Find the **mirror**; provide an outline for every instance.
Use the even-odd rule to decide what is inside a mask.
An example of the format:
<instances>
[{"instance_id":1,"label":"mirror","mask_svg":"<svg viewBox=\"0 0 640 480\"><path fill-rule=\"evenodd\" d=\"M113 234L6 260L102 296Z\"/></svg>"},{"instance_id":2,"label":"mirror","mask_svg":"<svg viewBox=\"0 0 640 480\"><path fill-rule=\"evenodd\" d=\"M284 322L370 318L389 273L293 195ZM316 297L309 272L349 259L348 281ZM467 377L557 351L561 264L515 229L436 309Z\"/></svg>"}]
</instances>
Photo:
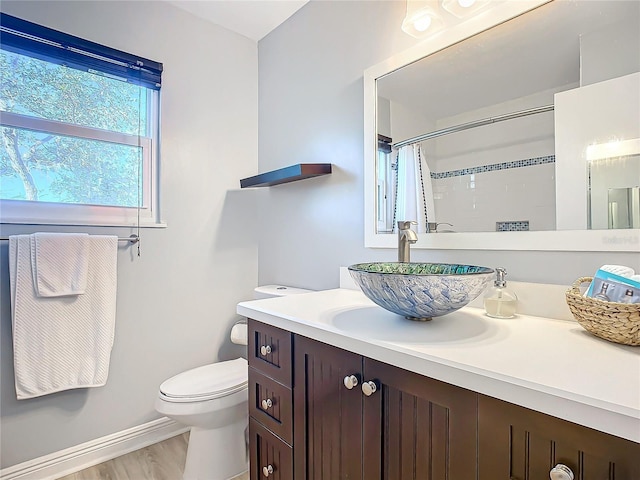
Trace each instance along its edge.
<instances>
[{"instance_id":1,"label":"mirror","mask_svg":"<svg viewBox=\"0 0 640 480\"><path fill-rule=\"evenodd\" d=\"M471 20L449 27L444 33L365 71L365 118L366 246L394 246L394 224L400 220L418 220L418 232L438 232L444 235L422 235L418 247L577 250L639 250L639 233L633 221L611 220L609 190L636 189L640 183L640 6L638 2L601 1L507 2ZM628 147L625 155L611 151L611 145L622 143ZM627 211L633 212L638 197L629 193ZM597 160L586 151L605 150ZM607 229L603 232L578 232L589 229Z\"/></svg>"}]
</instances>

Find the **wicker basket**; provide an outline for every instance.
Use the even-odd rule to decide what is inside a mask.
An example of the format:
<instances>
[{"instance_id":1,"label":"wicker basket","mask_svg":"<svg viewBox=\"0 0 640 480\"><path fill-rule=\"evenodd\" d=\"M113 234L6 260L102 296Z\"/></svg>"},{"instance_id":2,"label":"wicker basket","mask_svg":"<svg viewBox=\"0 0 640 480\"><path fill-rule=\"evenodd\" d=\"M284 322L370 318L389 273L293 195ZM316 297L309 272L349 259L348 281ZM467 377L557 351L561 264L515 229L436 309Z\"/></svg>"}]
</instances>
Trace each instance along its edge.
<instances>
[{"instance_id":1,"label":"wicker basket","mask_svg":"<svg viewBox=\"0 0 640 480\"><path fill-rule=\"evenodd\" d=\"M610 341L622 344L636 346L640 346L640 304L628 304L604 301L583 296L580 291L580 285L592 282L592 277L581 277L575 281L573 285L566 293L566 301L575 318L586 330L599 337Z\"/></svg>"}]
</instances>

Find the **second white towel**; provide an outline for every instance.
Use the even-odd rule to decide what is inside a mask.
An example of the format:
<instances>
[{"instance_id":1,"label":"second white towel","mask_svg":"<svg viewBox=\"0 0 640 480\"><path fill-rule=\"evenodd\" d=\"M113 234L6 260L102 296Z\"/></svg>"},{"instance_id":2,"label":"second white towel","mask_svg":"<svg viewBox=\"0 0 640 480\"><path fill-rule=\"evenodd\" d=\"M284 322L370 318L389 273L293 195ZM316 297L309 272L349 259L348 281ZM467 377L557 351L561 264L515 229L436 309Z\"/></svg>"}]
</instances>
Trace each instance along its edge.
<instances>
[{"instance_id":1,"label":"second white towel","mask_svg":"<svg viewBox=\"0 0 640 480\"><path fill-rule=\"evenodd\" d=\"M81 233L36 233L31 236L31 261L35 286L37 295L41 297L51 297L84 294L86 289L89 258L89 235Z\"/></svg>"}]
</instances>

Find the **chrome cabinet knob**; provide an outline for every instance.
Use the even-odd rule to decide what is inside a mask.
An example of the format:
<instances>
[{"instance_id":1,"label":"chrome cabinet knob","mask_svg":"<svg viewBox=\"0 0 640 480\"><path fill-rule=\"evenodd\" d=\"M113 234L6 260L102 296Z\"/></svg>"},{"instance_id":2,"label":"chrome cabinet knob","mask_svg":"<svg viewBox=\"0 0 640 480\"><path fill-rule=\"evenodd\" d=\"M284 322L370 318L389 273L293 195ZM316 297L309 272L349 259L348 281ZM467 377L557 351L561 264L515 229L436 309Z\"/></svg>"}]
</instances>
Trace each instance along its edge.
<instances>
[{"instance_id":1,"label":"chrome cabinet knob","mask_svg":"<svg viewBox=\"0 0 640 480\"><path fill-rule=\"evenodd\" d=\"M344 378L343 382L345 387L350 390L359 384L357 376L353 375L349 375Z\"/></svg>"},{"instance_id":2,"label":"chrome cabinet knob","mask_svg":"<svg viewBox=\"0 0 640 480\"><path fill-rule=\"evenodd\" d=\"M263 470L263 474L265 477L269 477L274 471L274 470L273 466L269 464L269 465L263 467L262 472Z\"/></svg>"},{"instance_id":3,"label":"chrome cabinet knob","mask_svg":"<svg viewBox=\"0 0 640 480\"><path fill-rule=\"evenodd\" d=\"M271 353L272 351L272 349L270 345L264 345L260 347L260 352L262 356L265 356Z\"/></svg>"},{"instance_id":4,"label":"chrome cabinet knob","mask_svg":"<svg viewBox=\"0 0 640 480\"><path fill-rule=\"evenodd\" d=\"M554 468L551 469L550 474L550 480L574 480L574 475L571 469L565 465L561 464L557 464Z\"/></svg>"},{"instance_id":5,"label":"chrome cabinet knob","mask_svg":"<svg viewBox=\"0 0 640 480\"><path fill-rule=\"evenodd\" d=\"M272 399L268 398L263 400L262 401L261 403L263 410L266 410L272 407L273 405Z\"/></svg>"},{"instance_id":6,"label":"chrome cabinet knob","mask_svg":"<svg viewBox=\"0 0 640 480\"><path fill-rule=\"evenodd\" d=\"M375 382L373 381L363 382L361 389L365 396L370 396L377 391L377 386Z\"/></svg>"}]
</instances>

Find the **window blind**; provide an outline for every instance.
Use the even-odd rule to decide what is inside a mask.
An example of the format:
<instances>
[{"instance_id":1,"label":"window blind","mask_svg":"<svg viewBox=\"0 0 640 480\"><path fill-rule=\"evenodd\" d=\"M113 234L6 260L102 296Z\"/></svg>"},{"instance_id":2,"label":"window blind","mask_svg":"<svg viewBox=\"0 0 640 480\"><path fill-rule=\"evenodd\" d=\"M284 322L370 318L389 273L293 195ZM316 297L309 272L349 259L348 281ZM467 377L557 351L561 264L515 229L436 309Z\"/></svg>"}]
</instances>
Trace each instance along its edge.
<instances>
[{"instance_id":1,"label":"window blind","mask_svg":"<svg viewBox=\"0 0 640 480\"><path fill-rule=\"evenodd\" d=\"M160 90L163 65L161 63L137 56L27 21L1 12L0 23L0 48L18 53L25 53L33 57L85 71L104 74L135 84L156 90Z\"/></svg>"}]
</instances>

